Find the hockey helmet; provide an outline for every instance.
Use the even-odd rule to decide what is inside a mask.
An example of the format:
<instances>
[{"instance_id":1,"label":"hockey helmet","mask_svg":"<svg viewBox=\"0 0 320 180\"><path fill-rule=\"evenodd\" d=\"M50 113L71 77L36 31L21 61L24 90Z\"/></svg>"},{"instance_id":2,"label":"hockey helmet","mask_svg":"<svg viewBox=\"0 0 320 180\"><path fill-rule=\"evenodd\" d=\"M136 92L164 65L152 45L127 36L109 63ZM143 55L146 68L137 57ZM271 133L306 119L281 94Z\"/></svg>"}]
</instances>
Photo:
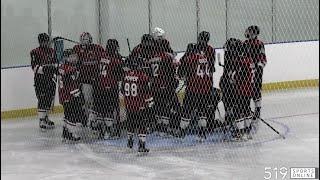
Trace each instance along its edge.
<instances>
[{"instance_id":1,"label":"hockey helmet","mask_svg":"<svg viewBox=\"0 0 320 180\"><path fill-rule=\"evenodd\" d=\"M245 37L250 39L251 38L256 38L260 33L260 28L256 25L252 25L248 27L245 32Z\"/></svg>"},{"instance_id":2,"label":"hockey helmet","mask_svg":"<svg viewBox=\"0 0 320 180\"><path fill-rule=\"evenodd\" d=\"M162 28L158 27L155 27L153 31L152 32L153 37L156 39L163 38L165 34L165 32Z\"/></svg>"},{"instance_id":3,"label":"hockey helmet","mask_svg":"<svg viewBox=\"0 0 320 180\"><path fill-rule=\"evenodd\" d=\"M92 43L93 41L93 39L90 33L88 32L83 32L80 36L80 41L81 45L87 45Z\"/></svg>"}]
</instances>

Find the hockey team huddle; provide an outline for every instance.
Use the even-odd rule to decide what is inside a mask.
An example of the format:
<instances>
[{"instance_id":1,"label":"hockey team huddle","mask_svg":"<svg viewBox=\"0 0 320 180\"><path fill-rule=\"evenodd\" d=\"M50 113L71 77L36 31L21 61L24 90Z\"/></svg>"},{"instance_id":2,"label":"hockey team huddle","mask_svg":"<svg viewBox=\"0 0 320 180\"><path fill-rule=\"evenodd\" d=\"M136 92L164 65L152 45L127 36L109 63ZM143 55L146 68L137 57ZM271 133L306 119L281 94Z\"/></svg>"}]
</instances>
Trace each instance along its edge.
<instances>
[{"instance_id":1,"label":"hockey team huddle","mask_svg":"<svg viewBox=\"0 0 320 180\"><path fill-rule=\"evenodd\" d=\"M233 38L228 39L224 46L224 61L223 70L223 74L220 79L219 88L213 88L213 78L215 70L215 49L209 45L210 33L203 30L198 36L197 43L191 43L187 45L187 50L179 61L175 60L176 53L172 50L169 41L164 38L165 31L160 28L155 28L152 34L143 34L140 43L130 53L128 57L123 57L119 52L119 42L115 39L108 39L105 48L93 42L92 36L87 32L81 34L79 43L71 49L64 49L62 62L58 63L56 52L51 46L52 41L46 33L38 34L39 47L31 51L31 63L34 74L34 85L38 103L39 126L41 130L54 128L54 122L48 118L48 113L54 100L56 89L56 83L58 83L59 100L64 110L64 122L62 136L64 140L75 141L80 140L80 131L84 128L88 128L96 133L102 139L119 136L124 128L128 134L127 148L133 148L135 134L138 134L138 152L149 152L145 145L147 134L156 132L160 135L166 135L178 138L183 138L188 134L196 134L200 141L206 139L207 135L218 129L235 141L252 139L251 133L253 124L260 117L261 105L261 92L263 69L267 62L264 50L264 44L257 38L260 32L258 26L249 26L245 32L246 41ZM216 119L215 115L219 101L224 103L225 115L222 121L221 116ZM126 117L125 121L120 121L120 96L123 96ZM182 88L185 87L182 104L178 97ZM252 99L256 108L252 111L250 105ZM179 86L179 81L183 82L183 86Z\"/></svg>"}]
</instances>

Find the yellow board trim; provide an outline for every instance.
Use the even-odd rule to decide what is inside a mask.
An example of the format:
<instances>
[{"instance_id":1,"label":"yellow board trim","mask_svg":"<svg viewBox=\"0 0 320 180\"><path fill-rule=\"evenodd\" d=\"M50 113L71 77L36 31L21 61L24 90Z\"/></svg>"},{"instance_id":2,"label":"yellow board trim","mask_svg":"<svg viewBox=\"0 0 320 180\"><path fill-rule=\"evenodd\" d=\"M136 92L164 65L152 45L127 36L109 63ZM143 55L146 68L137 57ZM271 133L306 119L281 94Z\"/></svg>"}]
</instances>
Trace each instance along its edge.
<instances>
[{"instance_id":1,"label":"yellow board trim","mask_svg":"<svg viewBox=\"0 0 320 180\"><path fill-rule=\"evenodd\" d=\"M263 92L275 91L279 90L292 89L304 88L309 87L319 87L319 79L311 79L307 80L303 80L289 81L270 83L266 83L262 85ZM1 112L1 120L5 119L18 118L33 116L37 116L37 109L35 108L31 108L27 109L21 109ZM54 107L51 113L63 113L63 107L60 105ZM182 101L184 94L183 92L182 92L178 94L179 100ZM124 103L122 99L120 103L122 108L124 105Z\"/></svg>"}]
</instances>

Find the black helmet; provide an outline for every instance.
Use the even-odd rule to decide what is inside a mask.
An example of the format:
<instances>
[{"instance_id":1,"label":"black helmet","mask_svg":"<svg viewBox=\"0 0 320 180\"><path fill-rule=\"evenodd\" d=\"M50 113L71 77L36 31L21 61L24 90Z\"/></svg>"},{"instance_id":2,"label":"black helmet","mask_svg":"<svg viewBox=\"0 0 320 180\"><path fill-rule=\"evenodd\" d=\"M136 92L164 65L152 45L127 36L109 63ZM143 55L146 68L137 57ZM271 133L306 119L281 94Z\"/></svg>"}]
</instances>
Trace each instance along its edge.
<instances>
[{"instance_id":1,"label":"black helmet","mask_svg":"<svg viewBox=\"0 0 320 180\"><path fill-rule=\"evenodd\" d=\"M186 54L187 53L191 53L196 52L197 48L198 48L196 43L189 43L187 46Z\"/></svg>"},{"instance_id":2,"label":"black helmet","mask_svg":"<svg viewBox=\"0 0 320 180\"><path fill-rule=\"evenodd\" d=\"M241 50L241 45L242 43L240 39L233 38L229 38L226 42L223 47L224 49L224 51L233 52L240 52Z\"/></svg>"},{"instance_id":3,"label":"black helmet","mask_svg":"<svg viewBox=\"0 0 320 180\"><path fill-rule=\"evenodd\" d=\"M152 35L148 34L144 34L141 39L141 43L142 45L147 47L148 46L152 46L154 43L154 39Z\"/></svg>"},{"instance_id":4,"label":"black helmet","mask_svg":"<svg viewBox=\"0 0 320 180\"><path fill-rule=\"evenodd\" d=\"M50 38L48 34L46 33L40 33L38 36L38 42L40 43L49 42L50 40Z\"/></svg>"},{"instance_id":5,"label":"black helmet","mask_svg":"<svg viewBox=\"0 0 320 180\"><path fill-rule=\"evenodd\" d=\"M248 27L245 32L245 37L248 38L251 36L258 36L260 33L260 28L256 25L252 25Z\"/></svg>"},{"instance_id":6,"label":"black helmet","mask_svg":"<svg viewBox=\"0 0 320 180\"><path fill-rule=\"evenodd\" d=\"M106 49L109 50L114 51L118 51L119 49L119 42L115 39L108 39L106 46Z\"/></svg>"},{"instance_id":7,"label":"black helmet","mask_svg":"<svg viewBox=\"0 0 320 180\"><path fill-rule=\"evenodd\" d=\"M198 38L198 42L207 42L205 43L209 42L210 38L210 33L206 31L203 31L199 33Z\"/></svg>"}]
</instances>

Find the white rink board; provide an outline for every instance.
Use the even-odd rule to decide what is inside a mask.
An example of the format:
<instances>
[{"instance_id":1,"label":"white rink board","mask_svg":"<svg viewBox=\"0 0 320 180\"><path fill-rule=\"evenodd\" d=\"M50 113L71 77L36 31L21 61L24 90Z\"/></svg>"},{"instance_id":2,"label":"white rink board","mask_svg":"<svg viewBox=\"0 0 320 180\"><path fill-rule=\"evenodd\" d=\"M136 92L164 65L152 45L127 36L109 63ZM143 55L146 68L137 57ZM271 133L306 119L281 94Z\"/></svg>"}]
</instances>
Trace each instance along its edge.
<instances>
[{"instance_id":1,"label":"white rink board","mask_svg":"<svg viewBox=\"0 0 320 180\"><path fill-rule=\"evenodd\" d=\"M270 44L266 45L266 52L268 63L265 69L263 82L265 83L298 80L315 79L319 79L319 41L310 41L306 42L283 43L279 44ZM30 67L21 67L23 68L5 69L1 69L1 111L5 111L28 108L32 108L36 107L36 99L33 87L33 73ZM220 76L222 75L222 68L218 66L218 62L215 63L216 71L214 75L214 86L217 87L219 83ZM223 49L218 49L215 51L223 57ZM178 53L177 59L182 57L183 53ZM58 99L56 96L56 106L58 103Z\"/></svg>"}]
</instances>

